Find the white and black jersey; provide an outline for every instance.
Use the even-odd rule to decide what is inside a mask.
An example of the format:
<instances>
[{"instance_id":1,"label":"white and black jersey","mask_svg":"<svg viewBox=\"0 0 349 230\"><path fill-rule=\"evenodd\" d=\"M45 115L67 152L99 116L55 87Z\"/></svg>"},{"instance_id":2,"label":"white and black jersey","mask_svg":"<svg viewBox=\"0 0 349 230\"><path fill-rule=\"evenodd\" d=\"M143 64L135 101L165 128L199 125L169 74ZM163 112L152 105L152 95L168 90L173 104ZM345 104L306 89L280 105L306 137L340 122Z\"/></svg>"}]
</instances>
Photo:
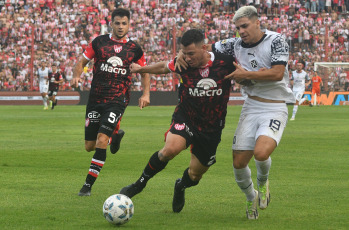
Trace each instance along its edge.
<instances>
[{"instance_id":1,"label":"white and black jersey","mask_svg":"<svg viewBox=\"0 0 349 230\"><path fill-rule=\"evenodd\" d=\"M305 81L309 81L310 79L307 73L303 70L299 73L298 74L297 70L296 70L292 72L292 76L291 79L293 82L293 91L304 91L305 89Z\"/></svg>"},{"instance_id":2,"label":"white and black jersey","mask_svg":"<svg viewBox=\"0 0 349 230\"><path fill-rule=\"evenodd\" d=\"M48 82L48 77L51 72L46 66L44 69L40 68L37 71L37 73L39 77L39 83L43 85L48 85L49 81Z\"/></svg>"},{"instance_id":3,"label":"white and black jersey","mask_svg":"<svg viewBox=\"0 0 349 230\"><path fill-rule=\"evenodd\" d=\"M219 52L234 56L239 64L245 69L249 71L258 71L262 68L270 69L274 65L286 65L283 80L279 81L256 80L256 84L249 86L243 86L243 91L251 96L256 96L267 99L274 100L283 100L289 103L294 103L295 99L291 89L287 86L289 82L288 70L289 48L287 43L282 35L278 33L266 30L264 35L260 41L254 44L250 45L245 44L240 37L238 38L232 38L217 42L212 47L213 51Z\"/></svg>"}]
</instances>

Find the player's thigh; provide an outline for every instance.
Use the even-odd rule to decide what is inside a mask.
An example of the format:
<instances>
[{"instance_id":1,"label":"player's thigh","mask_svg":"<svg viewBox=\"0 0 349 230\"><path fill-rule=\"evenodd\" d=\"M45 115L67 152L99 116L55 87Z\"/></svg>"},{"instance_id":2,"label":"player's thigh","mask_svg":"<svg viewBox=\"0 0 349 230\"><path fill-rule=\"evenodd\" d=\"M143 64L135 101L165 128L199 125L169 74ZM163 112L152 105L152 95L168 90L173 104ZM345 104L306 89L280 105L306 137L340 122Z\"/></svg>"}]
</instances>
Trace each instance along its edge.
<instances>
[{"instance_id":1,"label":"player's thigh","mask_svg":"<svg viewBox=\"0 0 349 230\"><path fill-rule=\"evenodd\" d=\"M259 136L256 142L256 144L254 152L254 156L256 160L263 161L267 160L277 146L277 144L276 140L267 136L262 135L260 136Z\"/></svg>"},{"instance_id":2,"label":"player's thigh","mask_svg":"<svg viewBox=\"0 0 349 230\"><path fill-rule=\"evenodd\" d=\"M173 120L168 130L165 134L165 145L160 151L160 152L164 158L165 157L167 160L172 159L180 152L185 149L191 144L192 140L191 140L193 135L188 126L187 126L185 121L175 120Z\"/></svg>"},{"instance_id":3,"label":"player's thigh","mask_svg":"<svg viewBox=\"0 0 349 230\"><path fill-rule=\"evenodd\" d=\"M270 151L269 155L274 150L279 143L281 139L288 120L288 115L286 111L280 111L275 111L262 114L264 115L260 119L258 128L256 132L256 145L254 151L254 155L258 154L256 151L265 151L259 154L266 154ZM263 146L268 145L269 146Z\"/></svg>"},{"instance_id":4,"label":"player's thigh","mask_svg":"<svg viewBox=\"0 0 349 230\"><path fill-rule=\"evenodd\" d=\"M216 163L216 154L217 148L221 140L221 135L222 131L220 130L215 132L210 133L198 132L199 131L194 132L194 135L191 147L191 153L195 155L202 165L208 167Z\"/></svg>"},{"instance_id":5,"label":"player's thigh","mask_svg":"<svg viewBox=\"0 0 349 230\"><path fill-rule=\"evenodd\" d=\"M202 177L202 176L209 168L209 166L204 166L194 154L191 154L191 159L189 167L189 173L188 171L190 178L194 181L199 181Z\"/></svg>"},{"instance_id":6,"label":"player's thigh","mask_svg":"<svg viewBox=\"0 0 349 230\"><path fill-rule=\"evenodd\" d=\"M255 135L257 130L258 124L256 117L252 114L253 115L247 114L242 112L239 119L238 125L235 131L232 148L234 151L237 150L253 150L255 145Z\"/></svg>"},{"instance_id":7,"label":"player's thigh","mask_svg":"<svg viewBox=\"0 0 349 230\"><path fill-rule=\"evenodd\" d=\"M172 159L176 156L183 150L187 148L186 142L185 135L181 135L181 133L179 133L175 134L170 131L169 131L166 136L166 139L164 147L160 150L159 157L160 160L168 161Z\"/></svg>"},{"instance_id":8,"label":"player's thigh","mask_svg":"<svg viewBox=\"0 0 349 230\"><path fill-rule=\"evenodd\" d=\"M102 109L100 121L100 126L98 132L106 135L110 137L117 126L125 110L125 106L118 104L103 104L105 105L101 105Z\"/></svg>"},{"instance_id":9,"label":"player's thigh","mask_svg":"<svg viewBox=\"0 0 349 230\"><path fill-rule=\"evenodd\" d=\"M40 92L41 94L45 94L45 96L48 92L48 85L44 84L40 84L39 86Z\"/></svg>"},{"instance_id":10,"label":"player's thigh","mask_svg":"<svg viewBox=\"0 0 349 230\"><path fill-rule=\"evenodd\" d=\"M294 95L296 99L297 102L298 100L298 102L302 99L304 92L305 91L296 91L295 90Z\"/></svg>"},{"instance_id":11,"label":"player's thigh","mask_svg":"<svg viewBox=\"0 0 349 230\"><path fill-rule=\"evenodd\" d=\"M85 141L93 141L95 142L97 140L97 136L100 125L101 112L102 114L101 108L99 104L88 104L86 108L85 119Z\"/></svg>"}]
</instances>

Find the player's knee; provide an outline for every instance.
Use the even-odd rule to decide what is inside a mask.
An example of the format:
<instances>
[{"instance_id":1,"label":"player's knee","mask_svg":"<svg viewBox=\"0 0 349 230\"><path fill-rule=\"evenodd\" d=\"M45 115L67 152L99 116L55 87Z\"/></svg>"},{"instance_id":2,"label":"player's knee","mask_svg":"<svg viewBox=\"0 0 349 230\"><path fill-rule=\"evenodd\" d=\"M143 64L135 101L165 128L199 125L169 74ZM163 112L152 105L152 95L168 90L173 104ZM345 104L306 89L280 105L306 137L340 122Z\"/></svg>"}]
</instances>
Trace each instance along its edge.
<instances>
[{"instance_id":1,"label":"player's knee","mask_svg":"<svg viewBox=\"0 0 349 230\"><path fill-rule=\"evenodd\" d=\"M233 167L236 169L240 169L244 168L248 165L250 158L251 157L246 157L243 153L242 151L238 151L234 150L233 159Z\"/></svg>"},{"instance_id":2,"label":"player's knee","mask_svg":"<svg viewBox=\"0 0 349 230\"><path fill-rule=\"evenodd\" d=\"M254 151L254 156L256 160L260 161L264 161L268 159L270 155L269 153L270 152L264 149L259 149Z\"/></svg>"},{"instance_id":3,"label":"player's knee","mask_svg":"<svg viewBox=\"0 0 349 230\"><path fill-rule=\"evenodd\" d=\"M159 159L162 161L168 161L173 159L180 151L179 152L176 148L170 147L164 147L163 149L159 151Z\"/></svg>"},{"instance_id":4,"label":"player's knee","mask_svg":"<svg viewBox=\"0 0 349 230\"><path fill-rule=\"evenodd\" d=\"M236 160L234 159L233 163L233 167L236 169L240 169L244 168L249 164L247 163L242 161Z\"/></svg>"},{"instance_id":5,"label":"player's knee","mask_svg":"<svg viewBox=\"0 0 349 230\"><path fill-rule=\"evenodd\" d=\"M195 173L197 172L191 170L189 173L189 176L192 181L196 181L196 182L200 181L203 175L198 173Z\"/></svg>"},{"instance_id":6,"label":"player's knee","mask_svg":"<svg viewBox=\"0 0 349 230\"><path fill-rule=\"evenodd\" d=\"M94 151L95 149L95 145L89 144L85 144L85 150L88 152Z\"/></svg>"}]
</instances>

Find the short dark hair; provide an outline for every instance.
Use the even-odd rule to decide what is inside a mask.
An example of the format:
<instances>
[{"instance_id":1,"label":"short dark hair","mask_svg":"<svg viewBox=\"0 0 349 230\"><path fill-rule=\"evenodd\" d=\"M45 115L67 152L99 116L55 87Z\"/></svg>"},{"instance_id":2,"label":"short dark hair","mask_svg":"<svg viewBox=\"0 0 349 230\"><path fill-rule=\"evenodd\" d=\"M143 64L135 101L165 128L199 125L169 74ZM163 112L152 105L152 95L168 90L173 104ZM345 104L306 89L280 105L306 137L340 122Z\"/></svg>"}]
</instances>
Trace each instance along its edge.
<instances>
[{"instance_id":1,"label":"short dark hair","mask_svg":"<svg viewBox=\"0 0 349 230\"><path fill-rule=\"evenodd\" d=\"M119 8L115 9L112 13L112 22L114 18L114 17L118 16L120 17L124 17L125 15L128 19L129 21L130 19L130 11L124 8Z\"/></svg>"},{"instance_id":2,"label":"short dark hair","mask_svg":"<svg viewBox=\"0 0 349 230\"><path fill-rule=\"evenodd\" d=\"M187 31L183 34L181 41L181 44L184 46L188 46L194 43L194 44L198 44L203 42L204 40L204 36L202 32L200 30L196 29L191 29Z\"/></svg>"}]
</instances>

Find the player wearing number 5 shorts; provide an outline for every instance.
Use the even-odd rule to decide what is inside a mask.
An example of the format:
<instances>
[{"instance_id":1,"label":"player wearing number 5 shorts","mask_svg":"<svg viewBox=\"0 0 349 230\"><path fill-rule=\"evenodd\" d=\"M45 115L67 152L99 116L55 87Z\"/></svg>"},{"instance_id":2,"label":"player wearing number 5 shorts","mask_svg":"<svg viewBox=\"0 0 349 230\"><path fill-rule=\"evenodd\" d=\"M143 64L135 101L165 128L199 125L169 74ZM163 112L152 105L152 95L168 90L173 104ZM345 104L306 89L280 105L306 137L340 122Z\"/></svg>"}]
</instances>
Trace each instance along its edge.
<instances>
[{"instance_id":1,"label":"player wearing number 5 shorts","mask_svg":"<svg viewBox=\"0 0 349 230\"><path fill-rule=\"evenodd\" d=\"M240 37L232 38L223 41L219 41L212 45L212 50L227 54L234 55L239 64L234 72L227 77L235 80L239 82L245 80L253 80L255 84L243 86L244 93L248 95L244 103L237 128L233 140L233 164L235 179L242 192L245 193L247 201L246 206L246 214L248 219L257 219L259 216L257 208L266 209L270 201L269 181L268 178L271 165L271 160L270 156L280 142L284 130L288 119L288 109L286 103L295 103L295 98L291 90L287 85L289 81L289 77L287 67L289 55L289 49L284 37L280 34L266 30L261 30L259 16L255 7L251 6L243 6L235 12L233 20ZM257 170L257 189L255 191L251 176L251 171L247 163L254 157Z\"/></svg>"},{"instance_id":2,"label":"player wearing number 5 shorts","mask_svg":"<svg viewBox=\"0 0 349 230\"><path fill-rule=\"evenodd\" d=\"M131 75L129 67L133 62L145 67L145 60L143 52L140 46L128 38L127 34L129 29L130 13L127 9L119 8L113 11L111 25L112 29L112 33L96 37L87 47L74 69L74 77L71 84L77 88L83 69L90 60L94 58L93 77L88 103L86 108L85 133L85 148L87 152L95 151L89 169L85 182L78 195L81 196L89 196L91 192L91 188L98 176L106 160L106 151L108 143L110 143L110 151L115 154L120 146L120 142L125 132L119 129L121 118L129 102L130 94L129 90L131 83ZM142 78L143 94L139 100L139 105L141 109L149 104L149 88L150 82L148 74L142 74Z\"/></svg>"}]
</instances>

